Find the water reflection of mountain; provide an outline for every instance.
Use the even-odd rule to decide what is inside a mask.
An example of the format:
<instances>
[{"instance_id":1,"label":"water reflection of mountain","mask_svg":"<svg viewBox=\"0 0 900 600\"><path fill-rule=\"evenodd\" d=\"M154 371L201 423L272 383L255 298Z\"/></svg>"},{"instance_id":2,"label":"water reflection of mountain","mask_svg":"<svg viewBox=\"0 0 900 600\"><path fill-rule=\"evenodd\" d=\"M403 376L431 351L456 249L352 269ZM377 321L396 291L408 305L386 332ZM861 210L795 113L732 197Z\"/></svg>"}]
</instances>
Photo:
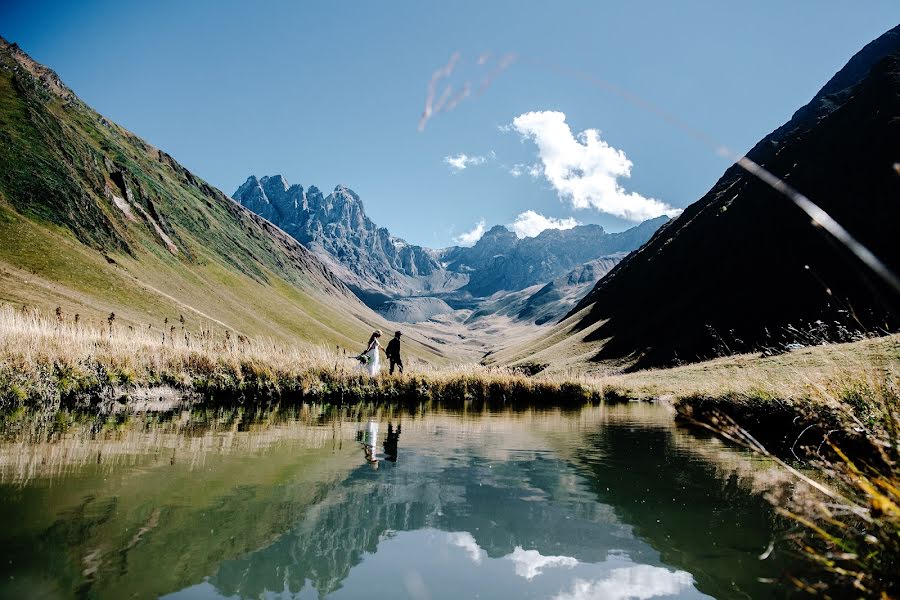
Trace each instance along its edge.
<instances>
[{"instance_id":1,"label":"water reflection of mountain","mask_svg":"<svg viewBox=\"0 0 900 600\"><path fill-rule=\"evenodd\" d=\"M766 545L773 527L763 500L748 497L744 480L727 478L736 464L746 472L745 455L722 449L722 460L705 442L678 432L660 407L593 407L578 413L545 412L380 414L382 457L397 456L397 462L367 464L354 434L370 413L339 414L323 420L319 414L265 415L263 420L232 415L197 418L193 415L150 424L134 419L100 431L88 425L51 438L31 432L0 442L0 504L7 519L0 533L0 596L29 597L34 590L79 590L82 597L153 597L204 583L232 596L258 597L265 591L299 591L312 585L324 594L340 588L364 557L397 532L428 529L459 533L460 539L493 559L510 555L518 545L546 557L572 557L589 564L606 560L609 553L627 554L637 563L674 567L692 573L700 590L723 597L772 595L753 584L757 575L773 576L751 558ZM402 436L387 441L387 420L402 418Z\"/></svg>"},{"instance_id":2,"label":"water reflection of mountain","mask_svg":"<svg viewBox=\"0 0 900 600\"><path fill-rule=\"evenodd\" d=\"M637 563L664 565L688 571L694 576L699 590L719 598L774 596L772 585L758 583L757 577L772 577L781 567L754 558L765 549L776 528L764 499L747 493L747 484L736 477L724 478L716 466L680 451L673 442L675 429L612 423L572 441L586 449L573 454L580 458L567 462L542 452L522 451L502 463L475 456L439 460L408 449L398 465L374 471L366 465L355 470L287 533L270 546L239 559L224 561L211 581L226 596L259 597L265 592L285 589L296 593L310 583L322 596L338 589L366 553L375 553L380 542L395 532L432 528L450 532L467 532L492 559L510 555L518 545L545 555L573 557L582 562L602 562L611 553L624 553Z\"/></svg>"},{"instance_id":3,"label":"water reflection of mountain","mask_svg":"<svg viewBox=\"0 0 900 600\"><path fill-rule=\"evenodd\" d=\"M582 490L571 469L560 461L542 456L497 464L473 456L432 469L434 460L406 451L403 463L373 471L367 464L354 471L287 533L269 546L240 559L225 561L211 581L223 594L257 598L267 591L286 589L297 594L308 579L322 596L336 590L365 553L374 553L379 543L394 532L431 528L452 532L468 532L489 557L501 557L512 553L517 545L538 550L541 554L572 556L584 562L601 562L612 549L624 549L636 559L655 563L654 553L643 544L631 544L628 526L619 523L608 507L600 504Z\"/></svg>"}]
</instances>

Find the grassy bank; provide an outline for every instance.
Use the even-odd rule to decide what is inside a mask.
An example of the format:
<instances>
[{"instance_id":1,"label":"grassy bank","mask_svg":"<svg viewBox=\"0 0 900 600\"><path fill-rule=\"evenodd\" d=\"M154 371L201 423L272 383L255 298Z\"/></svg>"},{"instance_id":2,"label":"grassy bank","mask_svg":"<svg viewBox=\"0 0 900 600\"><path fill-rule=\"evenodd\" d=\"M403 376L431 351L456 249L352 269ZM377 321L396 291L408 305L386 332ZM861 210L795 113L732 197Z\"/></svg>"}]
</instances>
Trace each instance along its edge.
<instances>
[{"instance_id":1,"label":"grassy bank","mask_svg":"<svg viewBox=\"0 0 900 600\"><path fill-rule=\"evenodd\" d=\"M440 398L442 402L491 401L523 403L582 403L603 398L604 389L597 381L569 380L562 377L532 378L508 369L471 366L436 368L411 358L405 375L369 377L360 371L352 352L313 346L287 347L270 341L250 340L227 331L190 331L175 322L167 331L135 329L116 325L114 318L102 329L6 306L0 310L0 407L8 409L28 405L47 405L104 400L124 400L168 392L196 396L210 402L310 401L344 403L374 400L429 400Z\"/></svg>"},{"instance_id":2,"label":"grassy bank","mask_svg":"<svg viewBox=\"0 0 900 600\"><path fill-rule=\"evenodd\" d=\"M859 440L862 448L869 448L869 440L886 438L894 426L892 418L900 391L900 336L895 335L846 344L836 344L805 348L777 356L740 355L670 369L649 371L607 378L607 385L619 388L632 398L665 398L672 401L683 418L708 422L713 415L724 413L749 430L777 454L792 457L806 446L820 446L826 433L831 432L832 439L849 445Z\"/></svg>"},{"instance_id":3,"label":"grassy bank","mask_svg":"<svg viewBox=\"0 0 900 600\"><path fill-rule=\"evenodd\" d=\"M900 593L900 455L897 444L900 427L900 336L893 336L846 344L809 348L774 357L739 356L663 371L650 371L614 379L636 397L669 396L684 422L705 428L778 461L797 481L791 492L769 495L776 510L796 523L796 529L787 541L819 567L815 576L795 581L797 587L811 594L837 598L896 598Z\"/></svg>"}]
</instances>

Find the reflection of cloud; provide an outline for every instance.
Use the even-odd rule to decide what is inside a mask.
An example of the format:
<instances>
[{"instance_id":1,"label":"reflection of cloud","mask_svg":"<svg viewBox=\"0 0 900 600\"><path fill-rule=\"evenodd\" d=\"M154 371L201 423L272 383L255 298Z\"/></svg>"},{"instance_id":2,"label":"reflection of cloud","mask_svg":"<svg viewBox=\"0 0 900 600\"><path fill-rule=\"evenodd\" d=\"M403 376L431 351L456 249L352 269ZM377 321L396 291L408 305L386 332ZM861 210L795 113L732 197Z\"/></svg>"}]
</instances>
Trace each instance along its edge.
<instances>
[{"instance_id":1,"label":"reflection of cloud","mask_svg":"<svg viewBox=\"0 0 900 600\"><path fill-rule=\"evenodd\" d=\"M431 597L424 579L418 571L410 571L405 574L404 583L408 596L416 600L429 600Z\"/></svg>"},{"instance_id":2,"label":"reflection of cloud","mask_svg":"<svg viewBox=\"0 0 900 600\"><path fill-rule=\"evenodd\" d=\"M486 223L484 219L481 219L475 226L473 229L460 235L455 238L455 241L462 246L473 246L483 235L486 229Z\"/></svg>"},{"instance_id":3,"label":"reflection of cloud","mask_svg":"<svg viewBox=\"0 0 900 600\"><path fill-rule=\"evenodd\" d=\"M515 563L515 570L516 574L529 580L542 573L542 568L555 567L562 567L571 568L579 564L576 558L564 556L544 556L535 550L523 550L521 546L516 546L513 552L505 557Z\"/></svg>"},{"instance_id":4,"label":"reflection of cloud","mask_svg":"<svg viewBox=\"0 0 900 600\"><path fill-rule=\"evenodd\" d=\"M637 565L630 567L612 569L606 579L591 581L576 579L569 592L562 592L554 597L554 600L642 600L664 595L675 594L693 586L693 577L685 571L670 571L664 568L647 565Z\"/></svg>"},{"instance_id":5,"label":"reflection of cloud","mask_svg":"<svg viewBox=\"0 0 900 600\"><path fill-rule=\"evenodd\" d=\"M473 563L477 565L481 564L483 558L487 553L480 548L473 536L467 532L456 532L449 534L449 542L453 545L462 548L466 551Z\"/></svg>"}]
</instances>

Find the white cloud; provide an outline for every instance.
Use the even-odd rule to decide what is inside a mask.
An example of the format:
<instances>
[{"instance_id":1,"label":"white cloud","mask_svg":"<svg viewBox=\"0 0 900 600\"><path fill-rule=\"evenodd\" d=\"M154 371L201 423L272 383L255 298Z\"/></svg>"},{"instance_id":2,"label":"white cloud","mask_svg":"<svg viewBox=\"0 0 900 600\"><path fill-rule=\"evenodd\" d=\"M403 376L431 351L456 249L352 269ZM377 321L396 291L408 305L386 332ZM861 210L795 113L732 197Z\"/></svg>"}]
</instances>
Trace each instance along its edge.
<instances>
[{"instance_id":1,"label":"white cloud","mask_svg":"<svg viewBox=\"0 0 900 600\"><path fill-rule=\"evenodd\" d=\"M554 600L645 600L653 597L676 594L692 586L693 578L687 571L669 571L664 568L647 565L636 565L636 566L612 569L606 579L590 581L578 578L574 582L570 591L555 595Z\"/></svg>"},{"instance_id":2,"label":"white cloud","mask_svg":"<svg viewBox=\"0 0 900 600\"><path fill-rule=\"evenodd\" d=\"M576 209L592 208L628 220L637 222L663 215L675 216L681 211L659 200L645 197L635 192L627 192L617 180L630 177L632 164L623 151L611 147L600 138L600 132L595 129L587 129L575 136L566 122L566 114L556 111L526 112L513 120L512 127L525 138L533 140L537 146L544 176L556 190L560 198L568 199Z\"/></svg>"},{"instance_id":3,"label":"white cloud","mask_svg":"<svg viewBox=\"0 0 900 600\"><path fill-rule=\"evenodd\" d=\"M475 226L473 229L454 238L456 242L462 246L472 246L482 237L486 229L486 223L484 219L481 219Z\"/></svg>"},{"instance_id":4,"label":"white cloud","mask_svg":"<svg viewBox=\"0 0 900 600\"><path fill-rule=\"evenodd\" d=\"M522 175L527 174L533 178L538 178L542 173L541 163L537 163L529 165L520 163L518 163L509 168L509 172L512 176L517 178Z\"/></svg>"},{"instance_id":5,"label":"white cloud","mask_svg":"<svg viewBox=\"0 0 900 600\"><path fill-rule=\"evenodd\" d=\"M516 574L529 580L542 573L542 569L550 567L563 567L570 568L575 567L578 563L576 558L564 556L544 556L535 550L524 550L521 546L516 546L513 552L505 557L515 563L515 570Z\"/></svg>"},{"instance_id":6,"label":"white cloud","mask_svg":"<svg viewBox=\"0 0 900 600\"><path fill-rule=\"evenodd\" d=\"M527 210L517 216L515 220L510 226L519 238L529 237L533 237L547 229L561 229L559 230L571 229L579 224L577 220L573 218L569 218L559 219L545 216L532 210Z\"/></svg>"},{"instance_id":7,"label":"white cloud","mask_svg":"<svg viewBox=\"0 0 900 600\"><path fill-rule=\"evenodd\" d=\"M475 166L483 164L486 162L487 158L483 156L470 156L464 153L444 157L443 162L449 166L453 171L458 172L463 170L470 166Z\"/></svg>"}]
</instances>

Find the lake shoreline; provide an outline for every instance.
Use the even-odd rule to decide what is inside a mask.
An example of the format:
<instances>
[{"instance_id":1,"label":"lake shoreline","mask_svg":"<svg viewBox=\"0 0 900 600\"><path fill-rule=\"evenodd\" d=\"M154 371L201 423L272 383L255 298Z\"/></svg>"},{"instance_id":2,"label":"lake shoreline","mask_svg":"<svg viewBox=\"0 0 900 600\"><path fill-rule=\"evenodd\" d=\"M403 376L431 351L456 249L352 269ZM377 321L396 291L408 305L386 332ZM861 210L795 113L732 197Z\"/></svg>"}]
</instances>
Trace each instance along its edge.
<instances>
[{"instance_id":1,"label":"lake shoreline","mask_svg":"<svg viewBox=\"0 0 900 600\"><path fill-rule=\"evenodd\" d=\"M431 405L477 411L493 409L580 409L590 404L653 401L672 406L673 419L705 429L781 460L787 470L795 460L822 482L820 491L770 499L779 513L797 521L799 548L831 575L824 589L843 591L862 580L869 590L886 590L900 551L900 490L894 439L900 407L897 372L900 336L866 340L857 343L809 348L775 357L736 356L665 370L599 377L573 371L543 373L509 367L466 365L439 368L410 361L408 374L368 376L353 357L324 348L284 348L269 344L249 344L228 335L169 335L164 341L145 332L117 329L97 330L7 313L0 324L0 419L11 425L31 409L56 423L70 407L99 415L118 412L123 419L136 411L175 410L182 400L201 408L299 407L314 404L342 407L365 404L402 406L411 410ZM800 588L818 589L822 581L798 582Z\"/></svg>"}]
</instances>

